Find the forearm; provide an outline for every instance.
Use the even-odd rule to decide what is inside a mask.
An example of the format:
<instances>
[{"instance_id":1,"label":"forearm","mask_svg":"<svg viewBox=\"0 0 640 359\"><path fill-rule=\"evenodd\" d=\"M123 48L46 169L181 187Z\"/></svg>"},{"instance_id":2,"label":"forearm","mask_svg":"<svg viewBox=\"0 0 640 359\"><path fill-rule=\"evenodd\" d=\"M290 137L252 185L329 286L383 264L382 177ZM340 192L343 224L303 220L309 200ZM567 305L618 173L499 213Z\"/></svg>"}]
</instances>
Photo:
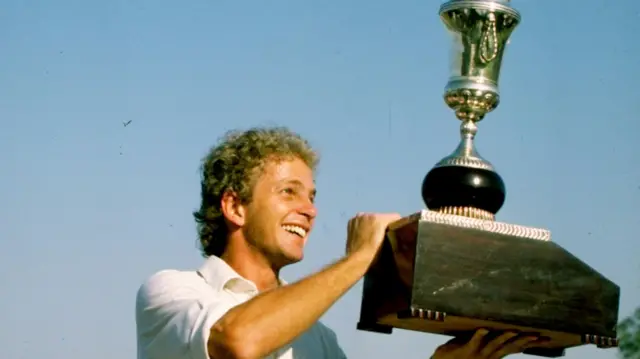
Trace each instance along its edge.
<instances>
[{"instance_id":1,"label":"forearm","mask_svg":"<svg viewBox=\"0 0 640 359\"><path fill-rule=\"evenodd\" d=\"M225 357L237 357L245 359L261 358L290 342L309 328L345 293L365 274L370 262L370 256L366 254L354 254L338 261L319 272L292 284L263 293L227 312L212 328L209 343L209 349L213 359L225 359Z\"/></svg>"}]
</instances>

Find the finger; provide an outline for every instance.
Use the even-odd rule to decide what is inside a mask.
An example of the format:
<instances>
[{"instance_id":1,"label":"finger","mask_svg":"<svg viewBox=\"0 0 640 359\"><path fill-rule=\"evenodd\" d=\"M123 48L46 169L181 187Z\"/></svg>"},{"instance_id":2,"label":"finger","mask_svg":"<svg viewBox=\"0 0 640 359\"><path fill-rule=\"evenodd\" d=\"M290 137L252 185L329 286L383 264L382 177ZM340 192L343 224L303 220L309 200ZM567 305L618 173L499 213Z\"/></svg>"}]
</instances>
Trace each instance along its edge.
<instances>
[{"instance_id":1,"label":"finger","mask_svg":"<svg viewBox=\"0 0 640 359\"><path fill-rule=\"evenodd\" d=\"M385 214L383 218L390 223L402 218L400 214L396 213L388 213L390 214Z\"/></svg>"},{"instance_id":2,"label":"finger","mask_svg":"<svg viewBox=\"0 0 640 359\"><path fill-rule=\"evenodd\" d=\"M474 333L468 333L470 334L462 335L458 335L454 337L447 341L444 345L446 345L456 347L462 347L468 344Z\"/></svg>"},{"instance_id":3,"label":"finger","mask_svg":"<svg viewBox=\"0 0 640 359\"><path fill-rule=\"evenodd\" d=\"M469 357L474 357L475 354L479 352L479 351L482 346L484 337L490 332L486 329L482 328L477 330L472 337L465 346L467 352Z\"/></svg>"},{"instance_id":4,"label":"finger","mask_svg":"<svg viewBox=\"0 0 640 359\"><path fill-rule=\"evenodd\" d=\"M525 336L520 336L511 341L512 342L507 343L491 354L490 359L499 359L511 354L521 353L522 352L529 347L531 343L536 342L539 338L536 336L527 335Z\"/></svg>"},{"instance_id":5,"label":"finger","mask_svg":"<svg viewBox=\"0 0 640 359\"><path fill-rule=\"evenodd\" d=\"M447 352L453 349L457 348L461 346L457 338L454 337L443 344L437 347L436 352Z\"/></svg>"},{"instance_id":6,"label":"finger","mask_svg":"<svg viewBox=\"0 0 640 359\"><path fill-rule=\"evenodd\" d=\"M480 352L480 357L484 358L488 358L492 357L493 353L499 350L510 340L519 334L515 332L506 332L491 340L483 346Z\"/></svg>"},{"instance_id":7,"label":"finger","mask_svg":"<svg viewBox=\"0 0 640 359\"><path fill-rule=\"evenodd\" d=\"M401 216L398 214L382 214L375 216L378 218L376 218L378 225L379 225L386 228L394 222L398 221L397 220L401 219Z\"/></svg>"}]
</instances>

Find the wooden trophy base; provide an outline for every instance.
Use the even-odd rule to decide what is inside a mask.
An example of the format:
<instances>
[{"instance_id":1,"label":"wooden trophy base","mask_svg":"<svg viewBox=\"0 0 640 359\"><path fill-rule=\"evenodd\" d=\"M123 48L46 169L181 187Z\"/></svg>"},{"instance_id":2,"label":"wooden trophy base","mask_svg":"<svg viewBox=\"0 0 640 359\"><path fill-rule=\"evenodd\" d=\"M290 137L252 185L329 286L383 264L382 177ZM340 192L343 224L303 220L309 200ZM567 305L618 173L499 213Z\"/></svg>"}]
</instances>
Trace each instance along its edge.
<instances>
[{"instance_id":1,"label":"wooden trophy base","mask_svg":"<svg viewBox=\"0 0 640 359\"><path fill-rule=\"evenodd\" d=\"M393 328L454 336L467 336L481 328L498 331L512 330L540 335L549 339L545 343L524 352L529 354L547 357L563 357L566 348L589 344L604 348L617 346L616 331L619 300L619 287L558 245L550 241L550 231L486 220L463 217L424 210L390 225L387 238L377 258L365 276L360 317L357 329L390 334Z\"/></svg>"}]
</instances>

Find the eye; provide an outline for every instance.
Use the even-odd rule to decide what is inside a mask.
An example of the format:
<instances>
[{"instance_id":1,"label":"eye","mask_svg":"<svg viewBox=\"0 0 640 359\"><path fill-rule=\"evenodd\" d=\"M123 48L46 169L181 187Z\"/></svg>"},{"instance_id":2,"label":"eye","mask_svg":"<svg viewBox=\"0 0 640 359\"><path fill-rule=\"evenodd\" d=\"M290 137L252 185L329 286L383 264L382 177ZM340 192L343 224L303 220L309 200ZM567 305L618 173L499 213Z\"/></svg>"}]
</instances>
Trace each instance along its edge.
<instances>
[{"instance_id":1,"label":"eye","mask_svg":"<svg viewBox=\"0 0 640 359\"><path fill-rule=\"evenodd\" d=\"M283 188L281 192L288 195L293 195L295 194L295 190L293 188L289 187L287 188Z\"/></svg>"}]
</instances>

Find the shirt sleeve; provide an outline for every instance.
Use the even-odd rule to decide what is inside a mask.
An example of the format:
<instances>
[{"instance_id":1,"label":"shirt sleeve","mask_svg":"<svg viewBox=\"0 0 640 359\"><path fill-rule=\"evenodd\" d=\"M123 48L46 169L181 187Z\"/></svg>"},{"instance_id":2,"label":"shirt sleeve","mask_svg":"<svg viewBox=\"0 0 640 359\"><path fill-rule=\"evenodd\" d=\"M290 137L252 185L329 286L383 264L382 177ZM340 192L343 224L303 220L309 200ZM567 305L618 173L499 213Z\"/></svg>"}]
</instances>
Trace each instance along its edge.
<instances>
[{"instance_id":1,"label":"shirt sleeve","mask_svg":"<svg viewBox=\"0 0 640 359\"><path fill-rule=\"evenodd\" d=\"M210 329L235 303L227 301L196 274L176 271L162 271L155 274L142 284L138 291L136 301L136 324L138 344L138 359L209 359L207 345Z\"/></svg>"}]
</instances>

